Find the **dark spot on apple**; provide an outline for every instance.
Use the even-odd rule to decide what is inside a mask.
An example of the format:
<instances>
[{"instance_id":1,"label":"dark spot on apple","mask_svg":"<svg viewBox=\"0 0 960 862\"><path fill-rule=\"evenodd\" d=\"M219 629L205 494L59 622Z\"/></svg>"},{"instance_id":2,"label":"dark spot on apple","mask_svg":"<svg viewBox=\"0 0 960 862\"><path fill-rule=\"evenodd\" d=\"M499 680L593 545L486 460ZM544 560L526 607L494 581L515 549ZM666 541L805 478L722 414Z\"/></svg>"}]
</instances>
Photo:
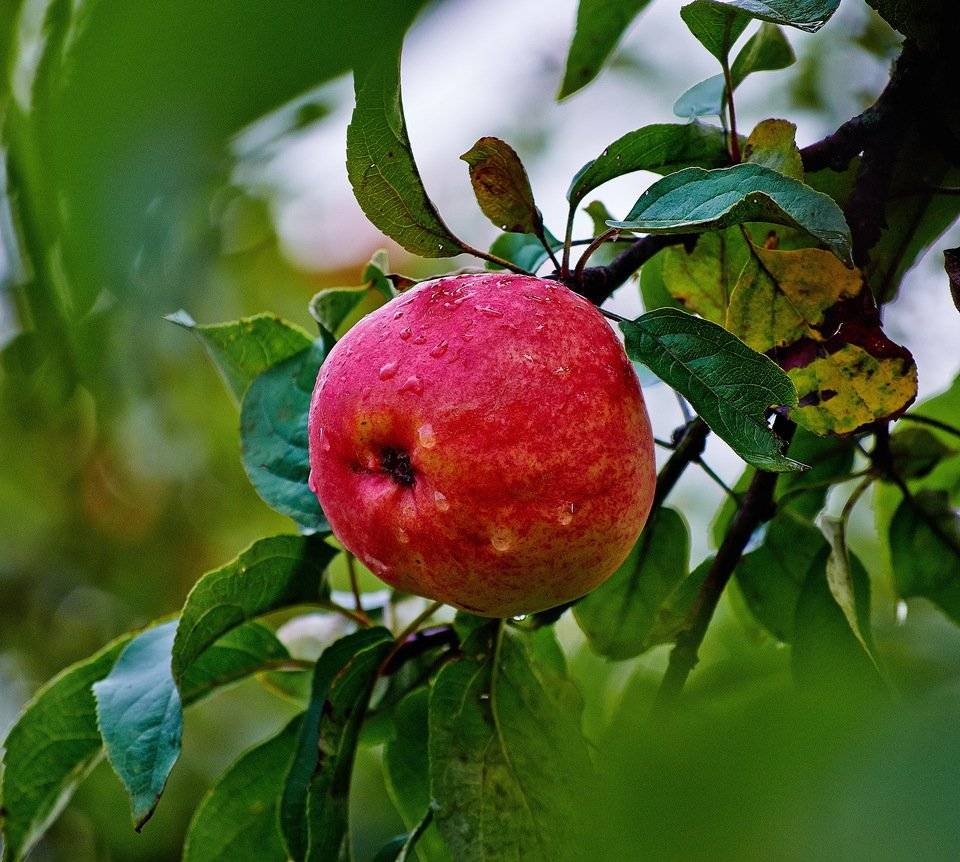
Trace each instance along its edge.
<instances>
[{"instance_id":1,"label":"dark spot on apple","mask_svg":"<svg viewBox=\"0 0 960 862\"><path fill-rule=\"evenodd\" d=\"M382 450L380 458L381 469L385 472L399 485L409 487L414 484L414 475L409 454L401 450L389 447Z\"/></svg>"}]
</instances>

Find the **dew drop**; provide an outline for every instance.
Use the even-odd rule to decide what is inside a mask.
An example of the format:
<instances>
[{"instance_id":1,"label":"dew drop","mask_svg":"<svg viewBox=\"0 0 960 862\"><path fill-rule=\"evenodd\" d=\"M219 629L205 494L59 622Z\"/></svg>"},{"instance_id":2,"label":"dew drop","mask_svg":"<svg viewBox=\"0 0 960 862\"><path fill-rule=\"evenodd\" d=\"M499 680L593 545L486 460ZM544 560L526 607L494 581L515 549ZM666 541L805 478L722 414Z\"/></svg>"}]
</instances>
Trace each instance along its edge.
<instances>
[{"instance_id":1,"label":"dew drop","mask_svg":"<svg viewBox=\"0 0 960 862\"><path fill-rule=\"evenodd\" d=\"M404 312L402 310L398 310L393 316L393 320L397 320L403 317Z\"/></svg>"},{"instance_id":2,"label":"dew drop","mask_svg":"<svg viewBox=\"0 0 960 862\"><path fill-rule=\"evenodd\" d=\"M513 537L510 531L506 528L498 527L492 533L490 539L491 543L495 550L502 553L507 551L512 547Z\"/></svg>"},{"instance_id":3,"label":"dew drop","mask_svg":"<svg viewBox=\"0 0 960 862\"><path fill-rule=\"evenodd\" d=\"M427 423L419 427L417 434L420 445L427 449L431 449L435 447L436 443L436 436L431 424Z\"/></svg>"},{"instance_id":4,"label":"dew drop","mask_svg":"<svg viewBox=\"0 0 960 862\"><path fill-rule=\"evenodd\" d=\"M366 557L364 561L373 572L378 575L384 575L389 571L389 567L385 563L378 559L373 557Z\"/></svg>"},{"instance_id":5,"label":"dew drop","mask_svg":"<svg viewBox=\"0 0 960 862\"><path fill-rule=\"evenodd\" d=\"M558 520L561 525L566 526L572 522L574 513L576 508L574 503L570 502L560 506L558 514Z\"/></svg>"},{"instance_id":6,"label":"dew drop","mask_svg":"<svg viewBox=\"0 0 960 862\"><path fill-rule=\"evenodd\" d=\"M315 476L313 471L311 470L308 477L308 486L311 491L315 494L317 493L317 485Z\"/></svg>"},{"instance_id":7,"label":"dew drop","mask_svg":"<svg viewBox=\"0 0 960 862\"><path fill-rule=\"evenodd\" d=\"M394 361L383 364L379 371L379 376L380 380L388 380L396 375L398 368L398 362Z\"/></svg>"},{"instance_id":8,"label":"dew drop","mask_svg":"<svg viewBox=\"0 0 960 862\"><path fill-rule=\"evenodd\" d=\"M419 377L412 375L397 389L401 393L409 392L418 395L423 393L423 384Z\"/></svg>"},{"instance_id":9,"label":"dew drop","mask_svg":"<svg viewBox=\"0 0 960 862\"><path fill-rule=\"evenodd\" d=\"M901 600L897 602L895 611L896 615L896 621L898 625L902 625L906 622L908 614L908 606L906 601Z\"/></svg>"},{"instance_id":10,"label":"dew drop","mask_svg":"<svg viewBox=\"0 0 960 862\"><path fill-rule=\"evenodd\" d=\"M413 338L413 344L421 345L425 343L427 339L422 333Z\"/></svg>"},{"instance_id":11,"label":"dew drop","mask_svg":"<svg viewBox=\"0 0 960 862\"><path fill-rule=\"evenodd\" d=\"M441 491L434 491L434 499L435 505L438 511L445 512L449 510L450 506L448 499Z\"/></svg>"},{"instance_id":12,"label":"dew drop","mask_svg":"<svg viewBox=\"0 0 960 862\"><path fill-rule=\"evenodd\" d=\"M412 333L410 328L406 326L399 334L400 339L405 341L410 339Z\"/></svg>"},{"instance_id":13,"label":"dew drop","mask_svg":"<svg viewBox=\"0 0 960 862\"><path fill-rule=\"evenodd\" d=\"M447 340L442 340L430 350L430 356L434 358L439 358L445 353L448 347L448 343Z\"/></svg>"},{"instance_id":14,"label":"dew drop","mask_svg":"<svg viewBox=\"0 0 960 862\"><path fill-rule=\"evenodd\" d=\"M471 341L474 337L475 333L471 331L466 331L460 334L463 341Z\"/></svg>"}]
</instances>

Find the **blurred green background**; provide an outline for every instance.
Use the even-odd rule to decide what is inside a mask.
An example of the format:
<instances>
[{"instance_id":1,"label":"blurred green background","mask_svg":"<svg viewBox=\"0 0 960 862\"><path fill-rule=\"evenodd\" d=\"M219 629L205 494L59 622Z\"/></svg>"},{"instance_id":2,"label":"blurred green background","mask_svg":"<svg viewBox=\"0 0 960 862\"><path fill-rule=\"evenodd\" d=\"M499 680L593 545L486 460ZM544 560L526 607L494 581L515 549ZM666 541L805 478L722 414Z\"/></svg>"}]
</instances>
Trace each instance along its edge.
<instances>
[{"instance_id":1,"label":"blurred green background","mask_svg":"<svg viewBox=\"0 0 960 862\"><path fill-rule=\"evenodd\" d=\"M237 409L193 338L161 317L181 307L205 323L270 309L310 329L306 303L319 287L355 283L371 252L386 245L396 268L416 275L429 271L374 232L352 200L343 165L352 58L377 47L416 16L420 2L301 0L82 0L0 0L0 103L4 116L0 285L0 739L36 685L123 631L178 609L193 582L258 537L293 527L257 499L240 466ZM587 726L605 774L607 794L594 801L597 857L616 859L950 859L959 856L960 633L922 601L897 609L864 505L852 541L873 575L875 636L903 700L864 711L838 689L796 693L791 681L788 653L724 604L690 688L695 709L675 728L651 728L642 723L665 653L612 665L589 654L569 618L559 628L587 703ZM676 15L680 3L657 1L639 18L600 81L561 105L554 100L576 12L573 1L449 0L420 9L405 54L405 101L415 151L441 212L476 245L493 238L473 202L459 155L482 133L503 135L524 157L549 225L562 223L564 187L575 170L621 133L649 122L668 121L674 97L713 70ZM241 750L280 727L295 707L251 681L218 695L187 715L184 753L160 808L141 836L133 833L120 783L101 765L34 854L57 861L178 859L185 823L202 793ZM791 71L754 76L742 89L743 127L772 113L796 120L806 144L870 102L882 86L898 39L858 0L849 0L820 35L789 34L800 60ZM890 314L890 334L917 354L923 395L938 391L955 375L960 328L934 254L917 265ZM383 789L376 748L360 751L354 811L357 857L365 860L402 826ZM690 521L696 563L709 550L708 525L721 493L699 473L684 478L672 502ZM662 385L647 392L657 434L666 438L682 417ZM647 182L635 176L612 183L603 198L614 213L627 208ZM712 441L707 460L730 481L740 464L721 444ZM623 314L640 310L636 286L630 283L611 302Z\"/></svg>"}]
</instances>

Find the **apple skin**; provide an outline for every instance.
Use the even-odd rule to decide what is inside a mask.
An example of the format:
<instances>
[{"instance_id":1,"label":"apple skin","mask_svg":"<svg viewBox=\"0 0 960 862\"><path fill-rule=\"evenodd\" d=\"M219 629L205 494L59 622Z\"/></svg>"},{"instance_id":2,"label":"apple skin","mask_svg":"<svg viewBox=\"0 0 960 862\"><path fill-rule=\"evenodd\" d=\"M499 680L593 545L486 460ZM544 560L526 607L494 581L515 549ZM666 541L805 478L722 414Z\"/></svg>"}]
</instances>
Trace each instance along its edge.
<instances>
[{"instance_id":1,"label":"apple skin","mask_svg":"<svg viewBox=\"0 0 960 862\"><path fill-rule=\"evenodd\" d=\"M421 284L362 319L334 347L319 371L309 414L310 483L339 541L383 580L399 590L431 598L482 616L509 617L546 609L584 595L608 578L628 555L649 514L655 487L655 462L650 422L636 375L611 327L591 304L562 285L528 276L487 274L449 277Z\"/></svg>"}]
</instances>

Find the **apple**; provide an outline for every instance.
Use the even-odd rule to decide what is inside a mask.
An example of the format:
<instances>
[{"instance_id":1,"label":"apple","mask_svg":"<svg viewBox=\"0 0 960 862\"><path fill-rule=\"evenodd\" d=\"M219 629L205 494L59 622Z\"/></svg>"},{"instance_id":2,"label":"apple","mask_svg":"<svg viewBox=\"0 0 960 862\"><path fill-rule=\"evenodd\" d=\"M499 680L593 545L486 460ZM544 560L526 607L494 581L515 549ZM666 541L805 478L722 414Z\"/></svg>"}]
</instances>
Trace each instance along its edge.
<instances>
[{"instance_id":1,"label":"apple","mask_svg":"<svg viewBox=\"0 0 960 862\"><path fill-rule=\"evenodd\" d=\"M546 609L584 595L608 578L627 557L649 514L655 487L655 463L650 422L635 372L611 326L589 302L558 283L527 276L486 274L443 278L418 285L362 319L334 346L318 374L309 414L310 483L339 541L393 588L443 602L482 616L509 617Z\"/></svg>"}]
</instances>

